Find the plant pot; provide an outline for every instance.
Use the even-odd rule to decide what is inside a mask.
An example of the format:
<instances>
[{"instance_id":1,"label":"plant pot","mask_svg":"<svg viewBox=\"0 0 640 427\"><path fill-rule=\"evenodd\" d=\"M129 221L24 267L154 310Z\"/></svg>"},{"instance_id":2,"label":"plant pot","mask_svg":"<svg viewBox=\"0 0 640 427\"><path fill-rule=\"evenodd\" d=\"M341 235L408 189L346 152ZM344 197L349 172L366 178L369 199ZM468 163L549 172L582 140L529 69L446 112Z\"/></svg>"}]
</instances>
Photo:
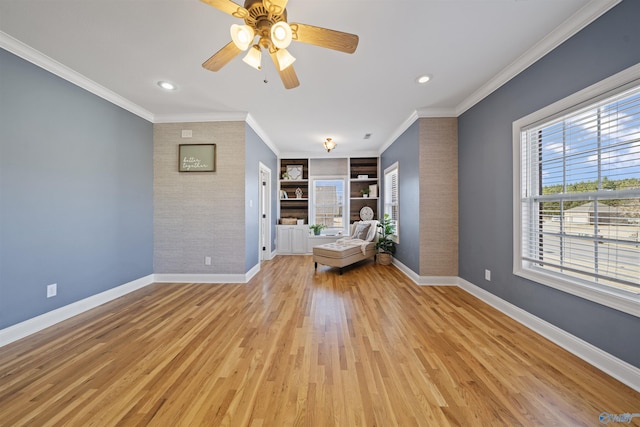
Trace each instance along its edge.
<instances>
[{"instance_id":1,"label":"plant pot","mask_svg":"<svg viewBox=\"0 0 640 427\"><path fill-rule=\"evenodd\" d=\"M377 254L377 260L378 264L383 265L390 265L392 262L392 255L388 253L382 253L382 252Z\"/></svg>"},{"instance_id":2,"label":"plant pot","mask_svg":"<svg viewBox=\"0 0 640 427\"><path fill-rule=\"evenodd\" d=\"M319 236L321 232L321 230L314 230L314 234L315 236Z\"/></svg>"}]
</instances>

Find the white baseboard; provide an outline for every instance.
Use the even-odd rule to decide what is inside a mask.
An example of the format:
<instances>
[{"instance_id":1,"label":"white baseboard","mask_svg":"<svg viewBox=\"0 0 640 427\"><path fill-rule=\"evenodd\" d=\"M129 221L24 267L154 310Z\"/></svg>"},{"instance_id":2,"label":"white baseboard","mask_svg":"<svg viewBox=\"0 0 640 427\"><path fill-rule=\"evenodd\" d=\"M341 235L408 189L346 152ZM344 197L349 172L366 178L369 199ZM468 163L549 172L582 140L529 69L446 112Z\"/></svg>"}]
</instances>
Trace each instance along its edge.
<instances>
[{"instance_id":1,"label":"white baseboard","mask_svg":"<svg viewBox=\"0 0 640 427\"><path fill-rule=\"evenodd\" d=\"M245 274L154 274L155 282L160 283L197 283L218 284L229 283L227 284L246 283L260 271L260 264L258 263Z\"/></svg>"},{"instance_id":2,"label":"white baseboard","mask_svg":"<svg viewBox=\"0 0 640 427\"><path fill-rule=\"evenodd\" d=\"M0 347L6 345L77 315L134 291L140 289L153 283L154 275L149 275L130 282L51 311L0 330Z\"/></svg>"},{"instance_id":3,"label":"white baseboard","mask_svg":"<svg viewBox=\"0 0 640 427\"><path fill-rule=\"evenodd\" d=\"M637 391L640 392L640 369L565 331L500 298L481 288L461 278L458 278L458 286L501 312L551 341Z\"/></svg>"},{"instance_id":4,"label":"white baseboard","mask_svg":"<svg viewBox=\"0 0 640 427\"><path fill-rule=\"evenodd\" d=\"M260 271L260 264L257 264L245 274L224 275L216 274L210 275L186 274L164 275L152 274L73 303L59 308L0 330L0 347L6 345L77 315L156 282L193 283L246 283Z\"/></svg>"},{"instance_id":5,"label":"white baseboard","mask_svg":"<svg viewBox=\"0 0 640 427\"><path fill-rule=\"evenodd\" d=\"M640 392L640 369L569 333L500 298L493 294L459 277L447 276L420 276L394 258L393 264L408 277L418 285L455 285L544 337L635 390Z\"/></svg>"},{"instance_id":6,"label":"white baseboard","mask_svg":"<svg viewBox=\"0 0 640 427\"><path fill-rule=\"evenodd\" d=\"M418 285L421 286L458 286L460 278L456 276L420 276L414 272L409 268L403 264L394 257L393 260L393 265L395 266Z\"/></svg>"}]
</instances>

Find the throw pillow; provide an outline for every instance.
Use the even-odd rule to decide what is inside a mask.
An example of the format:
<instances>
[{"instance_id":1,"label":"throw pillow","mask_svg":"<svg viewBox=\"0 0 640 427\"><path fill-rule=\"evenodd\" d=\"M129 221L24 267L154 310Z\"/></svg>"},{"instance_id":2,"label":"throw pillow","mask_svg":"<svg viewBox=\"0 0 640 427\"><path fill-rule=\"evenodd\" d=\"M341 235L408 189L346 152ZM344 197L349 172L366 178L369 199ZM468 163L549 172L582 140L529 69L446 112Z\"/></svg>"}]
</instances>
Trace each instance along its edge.
<instances>
[{"instance_id":1,"label":"throw pillow","mask_svg":"<svg viewBox=\"0 0 640 427\"><path fill-rule=\"evenodd\" d=\"M356 228L352 237L356 239L366 240L367 236L370 226L370 224L358 224Z\"/></svg>"}]
</instances>

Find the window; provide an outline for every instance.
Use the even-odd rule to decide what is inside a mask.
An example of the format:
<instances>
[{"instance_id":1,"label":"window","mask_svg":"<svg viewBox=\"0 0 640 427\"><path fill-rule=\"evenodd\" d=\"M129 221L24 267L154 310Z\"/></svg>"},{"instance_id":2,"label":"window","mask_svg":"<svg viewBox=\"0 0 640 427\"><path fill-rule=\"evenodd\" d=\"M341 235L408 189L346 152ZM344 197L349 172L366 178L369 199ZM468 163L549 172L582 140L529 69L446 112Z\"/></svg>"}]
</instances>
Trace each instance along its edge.
<instances>
[{"instance_id":1,"label":"window","mask_svg":"<svg viewBox=\"0 0 640 427\"><path fill-rule=\"evenodd\" d=\"M346 182L345 178L320 178L312 179L312 195L313 193L311 212L311 223L324 225L326 228L324 234L335 234L340 231L344 231L346 222L345 213L345 194Z\"/></svg>"},{"instance_id":2,"label":"window","mask_svg":"<svg viewBox=\"0 0 640 427\"><path fill-rule=\"evenodd\" d=\"M399 179L398 170L399 172L398 162L385 169L384 174L384 213L389 215L393 222L395 231L393 239L396 243L399 243Z\"/></svg>"},{"instance_id":3,"label":"window","mask_svg":"<svg viewBox=\"0 0 640 427\"><path fill-rule=\"evenodd\" d=\"M594 98L590 89L591 100L568 109L561 104L562 112L549 116L549 109L537 114L547 116L528 125L526 118L514 124L514 170L520 170L513 190L516 198L515 215L514 273L612 306L609 295L639 302L640 284L640 81ZM640 312L636 306L632 311Z\"/></svg>"}]
</instances>

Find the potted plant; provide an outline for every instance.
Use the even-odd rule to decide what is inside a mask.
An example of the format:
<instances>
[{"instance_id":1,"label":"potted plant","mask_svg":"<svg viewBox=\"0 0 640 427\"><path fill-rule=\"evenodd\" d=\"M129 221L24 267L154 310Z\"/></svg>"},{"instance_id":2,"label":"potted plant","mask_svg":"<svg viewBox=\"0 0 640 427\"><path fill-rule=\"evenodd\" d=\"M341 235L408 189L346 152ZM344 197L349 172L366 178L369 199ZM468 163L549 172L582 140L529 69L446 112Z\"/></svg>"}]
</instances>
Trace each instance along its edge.
<instances>
[{"instance_id":1,"label":"potted plant","mask_svg":"<svg viewBox=\"0 0 640 427\"><path fill-rule=\"evenodd\" d=\"M370 193L370 189L368 188L363 188L365 189L360 190L360 192L364 198L368 198Z\"/></svg>"},{"instance_id":2,"label":"potted plant","mask_svg":"<svg viewBox=\"0 0 640 427\"><path fill-rule=\"evenodd\" d=\"M395 225L388 214L384 214L383 219L379 221L377 226L379 229L379 237L376 243L376 248L379 252L377 256L379 264L388 265L392 263L392 256L395 252L395 242L391 239L395 232Z\"/></svg>"},{"instance_id":3,"label":"potted plant","mask_svg":"<svg viewBox=\"0 0 640 427\"><path fill-rule=\"evenodd\" d=\"M326 226L322 224L314 224L309 226L309 227L312 231L313 229L314 235L320 235L321 230L325 228L326 228Z\"/></svg>"}]
</instances>

